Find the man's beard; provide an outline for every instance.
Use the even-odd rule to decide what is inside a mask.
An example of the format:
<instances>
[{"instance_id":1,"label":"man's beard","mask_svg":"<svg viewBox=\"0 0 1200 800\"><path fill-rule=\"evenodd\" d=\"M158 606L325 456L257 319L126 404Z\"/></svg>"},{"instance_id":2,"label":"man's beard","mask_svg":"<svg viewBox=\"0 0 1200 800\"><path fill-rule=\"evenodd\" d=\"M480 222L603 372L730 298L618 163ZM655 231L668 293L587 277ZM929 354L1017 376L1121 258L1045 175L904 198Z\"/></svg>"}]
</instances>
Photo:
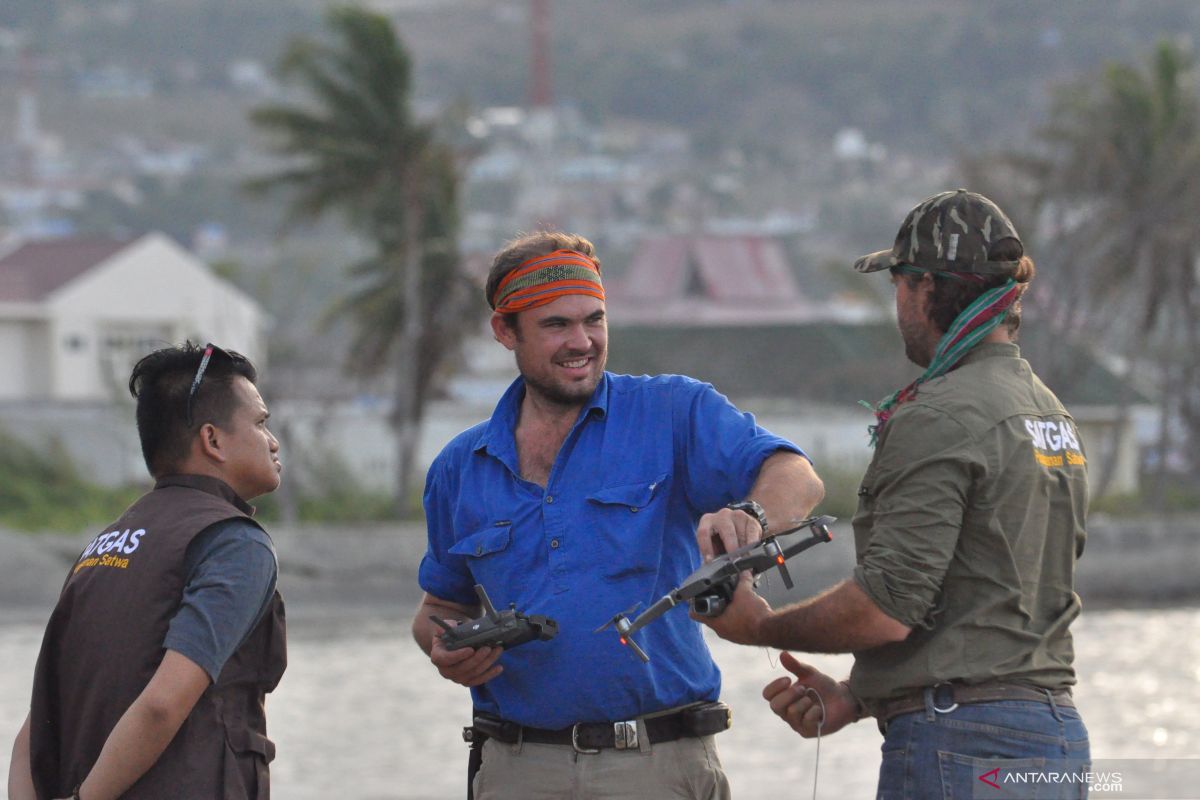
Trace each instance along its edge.
<instances>
[{"instance_id":1,"label":"man's beard","mask_svg":"<svg viewBox=\"0 0 1200 800\"><path fill-rule=\"evenodd\" d=\"M575 357L591 357L599 367L593 379L582 382L574 382L556 381L552 379L546 380L535 370L522 369L521 359L517 358L517 366L525 382L527 392L531 391L547 402L564 407L579 407L585 404L594 393L601 379L606 361L606 351L601 349L599 353L591 352L579 354Z\"/></svg>"},{"instance_id":2,"label":"man's beard","mask_svg":"<svg viewBox=\"0 0 1200 800\"><path fill-rule=\"evenodd\" d=\"M933 350L937 345L931 346L926 340L927 335L925 329L900 318L897 323L905 348L906 357L913 363L923 368L931 363Z\"/></svg>"},{"instance_id":3,"label":"man's beard","mask_svg":"<svg viewBox=\"0 0 1200 800\"><path fill-rule=\"evenodd\" d=\"M589 400L594 393L599 380L585 384L575 384L570 387L565 387L552 382L544 382L534 377L524 376L527 391L531 390L543 399L553 404L568 407L581 406Z\"/></svg>"}]
</instances>

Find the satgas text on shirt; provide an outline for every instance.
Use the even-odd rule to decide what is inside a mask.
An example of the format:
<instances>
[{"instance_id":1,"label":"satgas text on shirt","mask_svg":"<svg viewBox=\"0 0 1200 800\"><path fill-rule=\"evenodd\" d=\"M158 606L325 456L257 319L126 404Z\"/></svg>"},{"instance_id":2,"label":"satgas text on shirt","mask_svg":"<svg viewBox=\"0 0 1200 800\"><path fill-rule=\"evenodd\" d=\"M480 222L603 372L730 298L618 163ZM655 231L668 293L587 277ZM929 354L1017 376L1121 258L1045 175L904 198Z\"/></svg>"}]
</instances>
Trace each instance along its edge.
<instances>
[{"instance_id":1,"label":"satgas text on shirt","mask_svg":"<svg viewBox=\"0 0 1200 800\"><path fill-rule=\"evenodd\" d=\"M73 571L77 572L85 567L106 566L124 569L129 567L129 558L121 558L119 554L130 555L138 549L142 536L146 533L145 529L129 530L115 530L103 533L94 538L83 552Z\"/></svg>"},{"instance_id":2,"label":"satgas text on shirt","mask_svg":"<svg viewBox=\"0 0 1200 800\"><path fill-rule=\"evenodd\" d=\"M1032 440L1035 450L1034 457L1044 467L1083 466L1086 462L1079 441L1077 432L1071 423L1065 419L1055 420L1033 419L1025 418L1024 425Z\"/></svg>"}]
</instances>

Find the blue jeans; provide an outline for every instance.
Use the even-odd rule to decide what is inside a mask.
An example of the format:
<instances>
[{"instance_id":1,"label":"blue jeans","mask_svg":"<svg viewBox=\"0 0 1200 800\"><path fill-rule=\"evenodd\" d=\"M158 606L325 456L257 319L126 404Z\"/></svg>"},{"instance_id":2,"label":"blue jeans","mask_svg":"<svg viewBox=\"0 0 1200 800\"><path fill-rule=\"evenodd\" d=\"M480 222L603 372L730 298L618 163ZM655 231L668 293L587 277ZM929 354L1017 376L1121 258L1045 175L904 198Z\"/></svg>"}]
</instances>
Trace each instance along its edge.
<instances>
[{"instance_id":1,"label":"blue jeans","mask_svg":"<svg viewBox=\"0 0 1200 800\"><path fill-rule=\"evenodd\" d=\"M1085 771L1091 760L1087 729L1076 710L1049 702L1011 700L962 705L947 711L940 711L931 689L925 690L926 709L897 716L886 722L877 800L989 800L993 798L1041 800L1082 799L1087 797L1087 784L1066 776Z\"/></svg>"}]
</instances>

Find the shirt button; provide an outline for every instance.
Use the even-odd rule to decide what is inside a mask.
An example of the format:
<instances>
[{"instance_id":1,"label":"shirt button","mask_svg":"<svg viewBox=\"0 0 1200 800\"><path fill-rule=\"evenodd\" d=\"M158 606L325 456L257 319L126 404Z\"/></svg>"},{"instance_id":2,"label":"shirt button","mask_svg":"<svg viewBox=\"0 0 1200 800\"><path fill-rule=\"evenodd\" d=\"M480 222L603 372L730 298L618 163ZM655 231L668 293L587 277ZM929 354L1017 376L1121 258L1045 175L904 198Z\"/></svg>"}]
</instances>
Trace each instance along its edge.
<instances>
[{"instance_id":1,"label":"shirt button","mask_svg":"<svg viewBox=\"0 0 1200 800\"><path fill-rule=\"evenodd\" d=\"M482 555L483 549L482 545L476 547L475 553L477 556Z\"/></svg>"},{"instance_id":2,"label":"shirt button","mask_svg":"<svg viewBox=\"0 0 1200 800\"><path fill-rule=\"evenodd\" d=\"M560 545L560 543L558 539L555 539L551 540L550 545L552 549L557 549Z\"/></svg>"},{"instance_id":3,"label":"shirt button","mask_svg":"<svg viewBox=\"0 0 1200 800\"><path fill-rule=\"evenodd\" d=\"M637 513L639 510L639 508L635 506L631 506L629 510L633 513Z\"/></svg>"},{"instance_id":4,"label":"shirt button","mask_svg":"<svg viewBox=\"0 0 1200 800\"><path fill-rule=\"evenodd\" d=\"M553 496L547 495L544 501L548 504L553 504L554 500Z\"/></svg>"}]
</instances>

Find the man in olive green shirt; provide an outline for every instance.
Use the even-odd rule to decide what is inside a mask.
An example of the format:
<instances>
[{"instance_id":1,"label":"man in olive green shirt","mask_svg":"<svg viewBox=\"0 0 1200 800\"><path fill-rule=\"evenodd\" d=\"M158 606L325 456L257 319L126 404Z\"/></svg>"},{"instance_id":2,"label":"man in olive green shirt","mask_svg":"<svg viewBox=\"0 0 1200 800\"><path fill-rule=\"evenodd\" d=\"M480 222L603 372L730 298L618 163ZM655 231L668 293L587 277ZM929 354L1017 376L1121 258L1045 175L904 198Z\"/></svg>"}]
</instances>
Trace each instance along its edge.
<instances>
[{"instance_id":1,"label":"man in olive green shirt","mask_svg":"<svg viewBox=\"0 0 1200 800\"><path fill-rule=\"evenodd\" d=\"M857 565L851 578L810 600L774 612L754 593L746 577L724 615L705 622L730 641L814 652L853 652L856 659L848 681L838 682L784 653L783 662L797 679L779 678L763 690L774 711L804 737L831 733L865 716L874 716L885 735L878 798L977 797L982 774L1029 767L1060 772L1081 768L1089 757L1087 732L1072 703L1070 688L1075 682L1070 625L1081 609L1074 587L1074 565L1084 546L1087 493L1085 458L1074 420L1019 355L1020 298L1036 271L1011 223L994 202L961 189L929 197L908 214L891 249L862 257L854 265L859 272L891 271L899 325L908 358L926 371L916 381L880 402L872 432L875 454L861 485L854 525ZM1079 791L1078 781L1054 783L1062 792Z\"/></svg>"}]
</instances>

